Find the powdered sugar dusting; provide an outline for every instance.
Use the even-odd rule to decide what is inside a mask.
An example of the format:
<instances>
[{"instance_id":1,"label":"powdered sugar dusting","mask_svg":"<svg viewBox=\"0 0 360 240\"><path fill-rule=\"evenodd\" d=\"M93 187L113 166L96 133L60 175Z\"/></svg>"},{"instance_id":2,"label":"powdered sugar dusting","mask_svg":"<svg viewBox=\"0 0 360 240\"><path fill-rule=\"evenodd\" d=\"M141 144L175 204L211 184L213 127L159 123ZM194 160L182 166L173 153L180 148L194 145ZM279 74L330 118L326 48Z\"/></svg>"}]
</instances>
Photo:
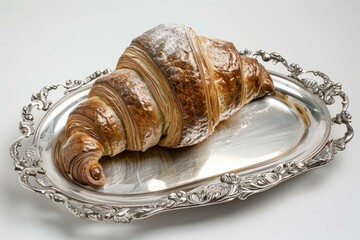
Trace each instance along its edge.
<instances>
[{"instance_id":1,"label":"powdered sugar dusting","mask_svg":"<svg viewBox=\"0 0 360 240\"><path fill-rule=\"evenodd\" d=\"M183 60L188 59L186 55L192 51L187 38L186 28L184 25L174 24L162 24L146 32L141 36L134 40L135 41L143 42L142 44L151 46L151 48L147 48L150 53L157 56L162 58L166 61L170 57L178 58L179 60ZM146 39L146 42L141 40ZM154 52L157 51L157 53Z\"/></svg>"}]
</instances>

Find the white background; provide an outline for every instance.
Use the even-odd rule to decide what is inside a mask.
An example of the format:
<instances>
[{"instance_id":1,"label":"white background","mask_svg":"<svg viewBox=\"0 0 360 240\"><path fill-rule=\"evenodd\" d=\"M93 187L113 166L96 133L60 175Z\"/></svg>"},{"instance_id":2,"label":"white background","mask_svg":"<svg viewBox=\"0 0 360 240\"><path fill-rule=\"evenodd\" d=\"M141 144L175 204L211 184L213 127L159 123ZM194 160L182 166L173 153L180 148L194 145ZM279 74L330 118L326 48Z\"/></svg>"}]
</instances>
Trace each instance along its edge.
<instances>
[{"instance_id":1,"label":"white background","mask_svg":"<svg viewBox=\"0 0 360 240\"><path fill-rule=\"evenodd\" d=\"M350 99L350 111L353 115L353 124L355 131L360 129L359 119L360 17L360 1L194 1L12 1L0 0L0 79L1 115L0 220L1 239L200 239L360 239L359 141L357 136L350 142L345 152L339 153L334 161L328 165L297 177L269 191L251 197L245 201L238 201L207 207L168 212L126 225L121 225L110 222L99 223L79 219L71 215L63 206L22 188L19 184L8 153L11 142L19 136L18 125L22 106L29 101L31 95L47 84L63 82L68 79L81 79L96 70L114 67L119 56L132 39L158 24L167 22L180 23L193 27L198 34L232 41L238 48L261 49L279 52L291 62L299 63L304 68L324 71L335 81L341 82Z\"/></svg>"}]
</instances>

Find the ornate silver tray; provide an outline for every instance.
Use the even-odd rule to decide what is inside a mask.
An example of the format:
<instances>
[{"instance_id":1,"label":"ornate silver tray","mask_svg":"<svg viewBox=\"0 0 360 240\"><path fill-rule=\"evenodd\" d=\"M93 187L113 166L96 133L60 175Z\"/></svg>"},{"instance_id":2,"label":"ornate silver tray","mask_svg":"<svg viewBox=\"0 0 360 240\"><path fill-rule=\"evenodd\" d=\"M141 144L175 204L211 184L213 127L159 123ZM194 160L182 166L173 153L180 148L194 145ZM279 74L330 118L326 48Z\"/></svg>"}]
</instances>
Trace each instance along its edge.
<instances>
[{"instance_id":1,"label":"ornate silver tray","mask_svg":"<svg viewBox=\"0 0 360 240\"><path fill-rule=\"evenodd\" d=\"M80 102L84 100L94 79L111 71L96 72L84 80L69 80L64 84L47 85L31 97L31 102L23 108L20 126L21 135L11 146L10 153L21 184L27 189L39 193L56 202L64 204L70 212L81 218L88 218L99 221L107 219L125 223L133 219L141 219L165 211L189 207L203 206L238 199L244 200L250 195L267 190L288 179L331 161L337 152L343 150L352 137L351 116L347 110L349 102L347 96L341 89L341 84L332 82L327 75L318 71L304 71L298 64L288 64L286 60L277 53L268 53L261 50L252 54L246 49L239 54L261 58L265 62L281 63L289 73L288 76L271 71L277 94L254 101L246 106L238 113L218 126L214 134L205 141L195 146L178 149L152 148L144 152L125 152L115 157L101 159L107 179L104 188L97 190L78 184L62 173L57 166L58 152L62 142L64 129L68 113ZM334 124L347 126L345 134L341 138L330 139L330 132ZM338 95L341 102L341 111L332 118L326 106L334 103ZM53 95L60 92L60 99L53 103L49 99L49 93ZM40 122L36 122L34 108L42 111Z\"/></svg>"}]
</instances>

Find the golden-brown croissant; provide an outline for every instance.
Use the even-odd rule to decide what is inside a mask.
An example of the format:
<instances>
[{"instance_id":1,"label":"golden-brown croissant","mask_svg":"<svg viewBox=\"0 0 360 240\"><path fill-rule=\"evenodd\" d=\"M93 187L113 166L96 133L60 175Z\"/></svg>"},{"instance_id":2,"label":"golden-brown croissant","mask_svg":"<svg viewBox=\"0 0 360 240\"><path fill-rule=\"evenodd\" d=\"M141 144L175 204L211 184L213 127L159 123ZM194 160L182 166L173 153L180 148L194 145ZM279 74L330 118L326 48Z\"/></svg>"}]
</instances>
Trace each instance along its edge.
<instances>
[{"instance_id":1,"label":"golden-brown croissant","mask_svg":"<svg viewBox=\"0 0 360 240\"><path fill-rule=\"evenodd\" d=\"M104 186L105 180L102 167L97 161L103 156L113 156L125 150L143 151L157 144L164 147L175 148L192 145L201 142L211 134L219 122L229 117L251 100L273 92L274 86L269 74L262 65L252 58L240 56L232 43L216 39L212 39L196 35L192 29L181 25L163 24L146 32L132 41L131 45L127 48L118 61L115 71L100 78L94 83L86 101L82 102L70 113L66 126L66 136L67 140L61 151L63 169L79 182L94 187Z\"/></svg>"}]
</instances>

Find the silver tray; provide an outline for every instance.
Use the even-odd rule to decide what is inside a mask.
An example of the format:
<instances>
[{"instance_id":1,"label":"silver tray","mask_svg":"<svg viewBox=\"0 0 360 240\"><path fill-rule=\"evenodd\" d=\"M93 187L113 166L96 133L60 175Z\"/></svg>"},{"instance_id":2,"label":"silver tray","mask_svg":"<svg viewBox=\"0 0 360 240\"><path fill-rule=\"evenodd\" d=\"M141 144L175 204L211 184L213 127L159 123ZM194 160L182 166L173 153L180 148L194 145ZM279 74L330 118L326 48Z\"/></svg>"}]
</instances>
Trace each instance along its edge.
<instances>
[{"instance_id":1,"label":"silver tray","mask_svg":"<svg viewBox=\"0 0 360 240\"><path fill-rule=\"evenodd\" d=\"M253 194L267 190L288 179L314 168L330 162L338 151L344 150L346 145L353 137L353 130L350 124L351 116L347 110L349 102L347 96L341 89L341 84L332 82L327 75L318 71L304 71L298 64L288 64L286 60L277 53L268 53L262 50L253 53L245 49L239 54L262 58L264 62L280 63L289 72L289 76L270 71L276 88L276 94L252 102L228 120L220 124L213 135L203 142L194 146L177 149L169 149L154 147L144 152L133 152L127 151L115 157L101 159L107 180L104 188L97 190L79 184L60 172L57 166L58 152L63 139L63 133L68 113L80 102L84 100L95 79L111 71L98 71L83 80L69 80L64 84L47 85L31 97L31 102L23 108L20 126L21 136L11 145L10 154L14 161L15 170L19 175L20 183L27 189L39 193L56 202L64 204L70 212L81 218L87 218L99 221L109 219L119 222L126 223L133 219L141 219L165 211L225 202L235 199L243 200ZM345 134L341 138L330 139L330 132L334 124L347 126ZM341 111L332 118L326 106L335 103L337 95L341 101ZM54 104L48 99L49 95L60 91L61 97ZM34 108L44 111L39 122L35 121ZM25 147L24 140L30 141L29 147Z\"/></svg>"}]
</instances>

